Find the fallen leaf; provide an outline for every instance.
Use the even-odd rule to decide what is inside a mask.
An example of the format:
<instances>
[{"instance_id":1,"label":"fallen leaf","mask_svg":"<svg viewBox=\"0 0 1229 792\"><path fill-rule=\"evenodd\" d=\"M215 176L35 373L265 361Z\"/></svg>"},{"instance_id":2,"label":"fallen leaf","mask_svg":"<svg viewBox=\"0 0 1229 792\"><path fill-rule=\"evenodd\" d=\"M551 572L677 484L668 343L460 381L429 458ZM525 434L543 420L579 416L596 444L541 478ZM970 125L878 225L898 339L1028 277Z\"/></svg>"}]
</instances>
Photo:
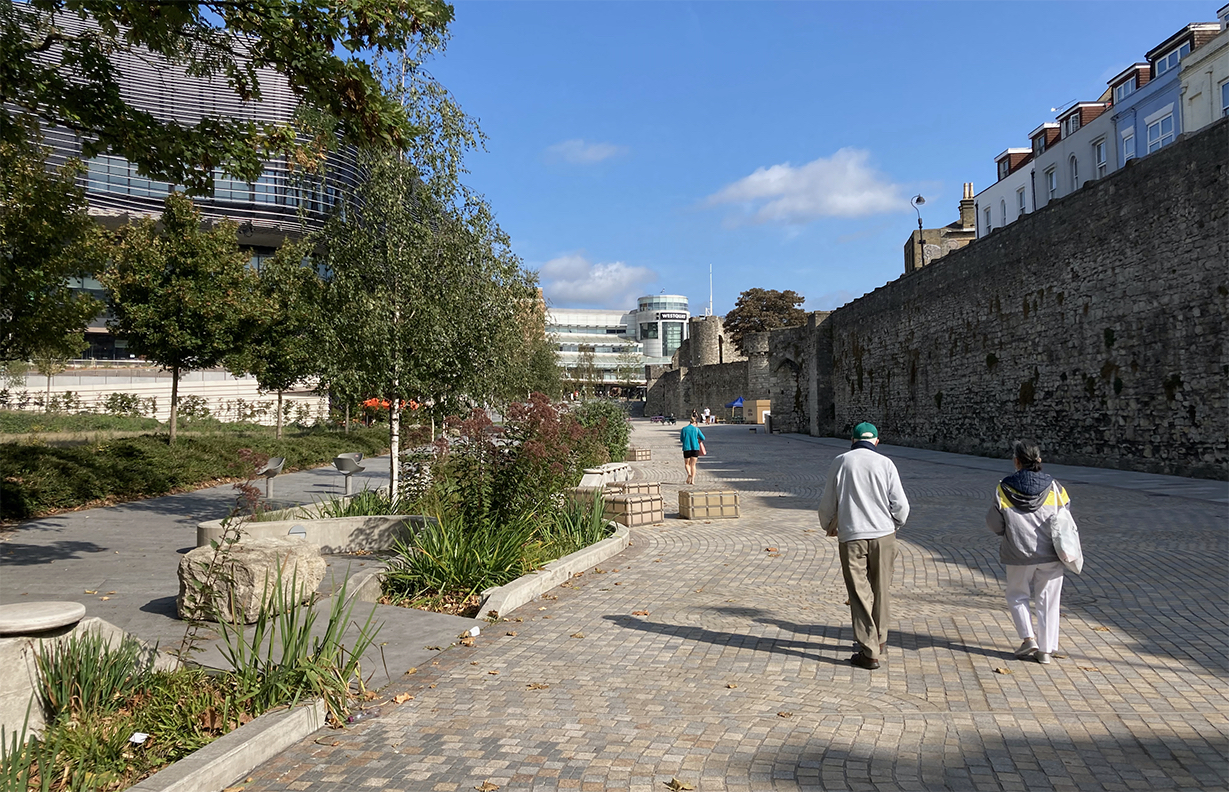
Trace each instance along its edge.
<instances>
[{"instance_id":1,"label":"fallen leaf","mask_svg":"<svg viewBox=\"0 0 1229 792\"><path fill-rule=\"evenodd\" d=\"M738 685L734 683L729 683L728 685L727 683L727 688L731 689L735 689L739 686Z\"/></svg>"},{"instance_id":2,"label":"fallen leaf","mask_svg":"<svg viewBox=\"0 0 1229 792\"><path fill-rule=\"evenodd\" d=\"M675 792L679 792L683 790L693 790L696 788L692 784L680 781L679 779L672 777L671 781L666 783L665 786L669 789Z\"/></svg>"},{"instance_id":3,"label":"fallen leaf","mask_svg":"<svg viewBox=\"0 0 1229 792\"><path fill-rule=\"evenodd\" d=\"M539 611L544 611L548 609L544 606L539 608Z\"/></svg>"},{"instance_id":4,"label":"fallen leaf","mask_svg":"<svg viewBox=\"0 0 1229 792\"><path fill-rule=\"evenodd\" d=\"M103 596L99 597L100 601L107 601L111 598L108 596Z\"/></svg>"},{"instance_id":5,"label":"fallen leaf","mask_svg":"<svg viewBox=\"0 0 1229 792\"><path fill-rule=\"evenodd\" d=\"M338 740L331 739L326 737L321 737L314 740L315 744L333 747L339 746L342 743Z\"/></svg>"},{"instance_id":6,"label":"fallen leaf","mask_svg":"<svg viewBox=\"0 0 1229 792\"><path fill-rule=\"evenodd\" d=\"M224 788L221 792L241 792L245 789L245 785L237 785Z\"/></svg>"},{"instance_id":7,"label":"fallen leaf","mask_svg":"<svg viewBox=\"0 0 1229 792\"><path fill-rule=\"evenodd\" d=\"M543 615L542 618L545 619L552 619L553 617L549 615Z\"/></svg>"},{"instance_id":8,"label":"fallen leaf","mask_svg":"<svg viewBox=\"0 0 1229 792\"><path fill-rule=\"evenodd\" d=\"M417 667L413 667L408 670L407 669L406 675L412 675L418 673L418 671Z\"/></svg>"},{"instance_id":9,"label":"fallen leaf","mask_svg":"<svg viewBox=\"0 0 1229 792\"><path fill-rule=\"evenodd\" d=\"M1013 673L1010 669L1006 668L995 668L994 671L995 673L1000 674L1009 675Z\"/></svg>"},{"instance_id":10,"label":"fallen leaf","mask_svg":"<svg viewBox=\"0 0 1229 792\"><path fill-rule=\"evenodd\" d=\"M544 594L541 598L545 600L556 600L559 598L555 595Z\"/></svg>"},{"instance_id":11,"label":"fallen leaf","mask_svg":"<svg viewBox=\"0 0 1229 792\"><path fill-rule=\"evenodd\" d=\"M804 533L810 533L817 532L817 529L804 529Z\"/></svg>"},{"instance_id":12,"label":"fallen leaf","mask_svg":"<svg viewBox=\"0 0 1229 792\"><path fill-rule=\"evenodd\" d=\"M650 615L650 612L646 610L640 610L636 611L632 611L632 615L639 616L646 616Z\"/></svg>"},{"instance_id":13,"label":"fallen leaf","mask_svg":"<svg viewBox=\"0 0 1229 792\"><path fill-rule=\"evenodd\" d=\"M657 559L655 559L653 563L662 563L663 559L659 558Z\"/></svg>"},{"instance_id":14,"label":"fallen leaf","mask_svg":"<svg viewBox=\"0 0 1229 792\"><path fill-rule=\"evenodd\" d=\"M363 698L368 701L373 700L377 697L377 693L372 690L368 690L363 692Z\"/></svg>"},{"instance_id":15,"label":"fallen leaf","mask_svg":"<svg viewBox=\"0 0 1229 792\"><path fill-rule=\"evenodd\" d=\"M84 593L87 594L92 595L97 594L97 590L85 590Z\"/></svg>"},{"instance_id":16,"label":"fallen leaf","mask_svg":"<svg viewBox=\"0 0 1229 792\"><path fill-rule=\"evenodd\" d=\"M117 593L116 591L108 591L110 592L105 592L109 595L113 595Z\"/></svg>"},{"instance_id":17,"label":"fallen leaf","mask_svg":"<svg viewBox=\"0 0 1229 792\"><path fill-rule=\"evenodd\" d=\"M765 550L767 552L777 552L779 548L775 547L766 547Z\"/></svg>"},{"instance_id":18,"label":"fallen leaf","mask_svg":"<svg viewBox=\"0 0 1229 792\"><path fill-rule=\"evenodd\" d=\"M622 584L622 582L615 582L614 585L617 586L621 586Z\"/></svg>"},{"instance_id":19,"label":"fallen leaf","mask_svg":"<svg viewBox=\"0 0 1229 792\"><path fill-rule=\"evenodd\" d=\"M728 599L725 602L729 603L733 603L737 601L733 599Z\"/></svg>"},{"instance_id":20,"label":"fallen leaf","mask_svg":"<svg viewBox=\"0 0 1229 792\"><path fill-rule=\"evenodd\" d=\"M201 712L199 718L203 729L207 731L219 731L223 729L225 725L221 715L214 707L208 707L205 711Z\"/></svg>"},{"instance_id":21,"label":"fallen leaf","mask_svg":"<svg viewBox=\"0 0 1229 792\"><path fill-rule=\"evenodd\" d=\"M428 686L430 690L431 689L435 689L437 687L437 683L433 683Z\"/></svg>"},{"instance_id":22,"label":"fallen leaf","mask_svg":"<svg viewBox=\"0 0 1229 792\"><path fill-rule=\"evenodd\" d=\"M585 637L583 633L582 632L578 632L571 635L572 638L583 638Z\"/></svg>"},{"instance_id":23,"label":"fallen leaf","mask_svg":"<svg viewBox=\"0 0 1229 792\"><path fill-rule=\"evenodd\" d=\"M460 645L467 647L473 647L475 644L475 639L471 636L466 636L460 639Z\"/></svg>"},{"instance_id":24,"label":"fallen leaf","mask_svg":"<svg viewBox=\"0 0 1229 792\"><path fill-rule=\"evenodd\" d=\"M487 671L488 675L499 675L500 672L497 670L491 670Z\"/></svg>"},{"instance_id":25,"label":"fallen leaf","mask_svg":"<svg viewBox=\"0 0 1229 792\"><path fill-rule=\"evenodd\" d=\"M599 568L594 568L594 572L597 574L605 574L607 573L603 570Z\"/></svg>"},{"instance_id":26,"label":"fallen leaf","mask_svg":"<svg viewBox=\"0 0 1229 792\"><path fill-rule=\"evenodd\" d=\"M1097 667L1078 666L1079 669L1083 671L1094 672L1100 671Z\"/></svg>"},{"instance_id":27,"label":"fallen leaf","mask_svg":"<svg viewBox=\"0 0 1229 792\"><path fill-rule=\"evenodd\" d=\"M1109 632L1110 628L1102 626L1098 626L1098 627L1091 628L1095 631Z\"/></svg>"},{"instance_id":28,"label":"fallen leaf","mask_svg":"<svg viewBox=\"0 0 1229 792\"><path fill-rule=\"evenodd\" d=\"M780 553L770 553L769 552L768 557L780 557Z\"/></svg>"},{"instance_id":29,"label":"fallen leaf","mask_svg":"<svg viewBox=\"0 0 1229 792\"><path fill-rule=\"evenodd\" d=\"M473 787L480 792L494 792L494 790L498 790L500 787L488 781L484 781L481 785Z\"/></svg>"},{"instance_id":30,"label":"fallen leaf","mask_svg":"<svg viewBox=\"0 0 1229 792\"><path fill-rule=\"evenodd\" d=\"M517 635L517 631L507 631L506 634L508 636L513 636L513 637Z\"/></svg>"},{"instance_id":31,"label":"fallen leaf","mask_svg":"<svg viewBox=\"0 0 1229 792\"><path fill-rule=\"evenodd\" d=\"M523 622L523 618L522 617L518 617L513 620L516 622Z\"/></svg>"},{"instance_id":32,"label":"fallen leaf","mask_svg":"<svg viewBox=\"0 0 1229 792\"><path fill-rule=\"evenodd\" d=\"M402 704L406 702L415 699L413 695L406 693L396 694L392 699L393 703L398 704Z\"/></svg>"},{"instance_id":33,"label":"fallen leaf","mask_svg":"<svg viewBox=\"0 0 1229 792\"><path fill-rule=\"evenodd\" d=\"M443 648L440 646L426 646L425 649L431 651L442 651Z\"/></svg>"},{"instance_id":34,"label":"fallen leaf","mask_svg":"<svg viewBox=\"0 0 1229 792\"><path fill-rule=\"evenodd\" d=\"M244 725L252 721L254 718L252 715L246 712L241 712L238 717L238 721L240 725ZM248 779L249 783L252 779Z\"/></svg>"},{"instance_id":35,"label":"fallen leaf","mask_svg":"<svg viewBox=\"0 0 1229 792\"><path fill-rule=\"evenodd\" d=\"M479 662L477 661L471 661L470 665L477 666L475 665L479 665Z\"/></svg>"},{"instance_id":36,"label":"fallen leaf","mask_svg":"<svg viewBox=\"0 0 1229 792\"><path fill-rule=\"evenodd\" d=\"M788 718L792 717L793 713L785 711L777 712L777 716L783 718Z\"/></svg>"},{"instance_id":37,"label":"fallen leaf","mask_svg":"<svg viewBox=\"0 0 1229 792\"><path fill-rule=\"evenodd\" d=\"M530 683L526 686L528 690L542 690L547 689L551 686L549 684L539 683Z\"/></svg>"}]
</instances>

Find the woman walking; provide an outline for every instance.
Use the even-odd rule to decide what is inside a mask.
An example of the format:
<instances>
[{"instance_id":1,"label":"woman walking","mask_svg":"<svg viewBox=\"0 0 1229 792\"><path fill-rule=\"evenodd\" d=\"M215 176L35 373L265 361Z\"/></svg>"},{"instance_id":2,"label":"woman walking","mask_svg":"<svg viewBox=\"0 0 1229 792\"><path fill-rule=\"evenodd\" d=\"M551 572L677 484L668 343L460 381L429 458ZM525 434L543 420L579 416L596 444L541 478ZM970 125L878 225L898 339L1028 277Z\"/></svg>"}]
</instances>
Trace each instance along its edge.
<instances>
[{"instance_id":1,"label":"woman walking","mask_svg":"<svg viewBox=\"0 0 1229 792\"><path fill-rule=\"evenodd\" d=\"M1030 442L1016 441L1013 450L1015 473L1003 479L996 488L995 501L986 516L987 527L1001 537L1000 560L1006 567L1006 598L1021 644L1014 654L1019 659L1033 657L1038 663L1049 664L1058 647L1060 600L1064 571L1051 538L1049 520L1060 508L1069 508L1069 499L1064 488L1042 470L1040 449ZM1033 630L1029 607L1030 589L1035 608L1037 629Z\"/></svg>"},{"instance_id":2,"label":"woman walking","mask_svg":"<svg viewBox=\"0 0 1229 792\"><path fill-rule=\"evenodd\" d=\"M694 484L696 472L697 458L704 454L704 436L697 426L697 415L693 409L689 424L681 429L680 438L683 448L683 454L687 477L686 484Z\"/></svg>"}]
</instances>

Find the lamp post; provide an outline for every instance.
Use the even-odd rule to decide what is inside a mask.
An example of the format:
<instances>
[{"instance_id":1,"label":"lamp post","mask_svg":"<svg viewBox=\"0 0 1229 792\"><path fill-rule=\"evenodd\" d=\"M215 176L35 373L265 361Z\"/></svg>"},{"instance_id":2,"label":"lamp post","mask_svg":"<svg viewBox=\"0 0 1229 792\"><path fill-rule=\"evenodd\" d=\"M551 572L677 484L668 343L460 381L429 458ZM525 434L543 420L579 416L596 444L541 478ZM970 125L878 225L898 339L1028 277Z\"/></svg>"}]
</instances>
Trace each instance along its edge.
<instances>
[{"instance_id":1,"label":"lamp post","mask_svg":"<svg viewBox=\"0 0 1229 792\"><path fill-rule=\"evenodd\" d=\"M925 199L919 194L910 199L910 203L917 213L918 219L918 253L915 259L915 270L924 266L924 244L922 236L923 229L923 225L920 213L920 206L925 204Z\"/></svg>"}]
</instances>

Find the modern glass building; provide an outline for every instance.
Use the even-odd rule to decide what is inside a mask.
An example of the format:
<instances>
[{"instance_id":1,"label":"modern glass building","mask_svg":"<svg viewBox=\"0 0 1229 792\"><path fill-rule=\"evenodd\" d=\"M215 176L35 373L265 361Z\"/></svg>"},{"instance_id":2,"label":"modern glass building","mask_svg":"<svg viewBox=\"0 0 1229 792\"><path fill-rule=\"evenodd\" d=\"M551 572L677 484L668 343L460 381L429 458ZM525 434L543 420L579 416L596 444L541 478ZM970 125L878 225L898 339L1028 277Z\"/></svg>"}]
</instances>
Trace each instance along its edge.
<instances>
[{"instance_id":1,"label":"modern glass building","mask_svg":"<svg viewBox=\"0 0 1229 792\"><path fill-rule=\"evenodd\" d=\"M594 385L601 392L634 383L637 388L644 386L644 366L666 364L687 336L689 305L686 296L662 295L639 297L636 309L630 311L595 309L547 309L546 333L555 345L567 377L574 381ZM631 369L637 370L634 380L628 376Z\"/></svg>"},{"instance_id":2,"label":"modern glass building","mask_svg":"<svg viewBox=\"0 0 1229 792\"><path fill-rule=\"evenodd\" d=\"M229 218L237 224L239 245L251 253L254 264L271 255L286 240L319 227L343 193L349 191L357 181L357 169L352 150L329 155L322 173L313 175L292 167L284 158L269 159L256 183L239 182L216 170L214 195L193 198L208 223ZM184 69L148 52L119 52L111 56L121 76L121 94L127 102L161 120L191 126L210 116L286 124L292 124L298 101L283 77L271 69L257 69L263 97L258 101L241 101L222 77L204 78L188 75ZM160 216L167 194L178 186L139 175L133 165L121 157L104 154L85 161L80 183L86 191L90 215L101 224L115 229L136 218ZM58 165L81 154L83 140L71 130L58 127L43 127L44 143L50 150L49 164ZM128 358L107 332L104 316L99 316L86 329L92 358ZM91 24L63 14L56 23L69 34L85 32ZM88 278L76 285L88 291L102 293L99 283ZM54 47L42 56L58 63L61 53Z\"/></svg>"}]
</instances>

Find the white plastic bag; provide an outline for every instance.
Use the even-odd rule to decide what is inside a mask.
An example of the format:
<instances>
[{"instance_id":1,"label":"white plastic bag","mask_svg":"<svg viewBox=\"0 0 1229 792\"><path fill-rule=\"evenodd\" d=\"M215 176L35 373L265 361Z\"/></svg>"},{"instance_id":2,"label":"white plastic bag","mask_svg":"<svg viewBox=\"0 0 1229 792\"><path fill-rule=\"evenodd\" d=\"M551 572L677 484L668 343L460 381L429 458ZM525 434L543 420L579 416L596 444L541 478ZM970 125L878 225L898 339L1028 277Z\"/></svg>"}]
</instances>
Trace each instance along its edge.
<instances>
[{"instance_id":1,"label":"white plastic bag","mask_svg":"<svg viewBox=\"0 0 1229 792\"><path fill-rule=\"evenodd\" d=\"M1078 529L1068 507L1059 504L1055 513L1049 520L1050 533L1056 553L1066 569L1076 574L1081 574L1084 561ZM1056 501L1060 492L1055 484Z\"/></svg>"}]
</instances>

